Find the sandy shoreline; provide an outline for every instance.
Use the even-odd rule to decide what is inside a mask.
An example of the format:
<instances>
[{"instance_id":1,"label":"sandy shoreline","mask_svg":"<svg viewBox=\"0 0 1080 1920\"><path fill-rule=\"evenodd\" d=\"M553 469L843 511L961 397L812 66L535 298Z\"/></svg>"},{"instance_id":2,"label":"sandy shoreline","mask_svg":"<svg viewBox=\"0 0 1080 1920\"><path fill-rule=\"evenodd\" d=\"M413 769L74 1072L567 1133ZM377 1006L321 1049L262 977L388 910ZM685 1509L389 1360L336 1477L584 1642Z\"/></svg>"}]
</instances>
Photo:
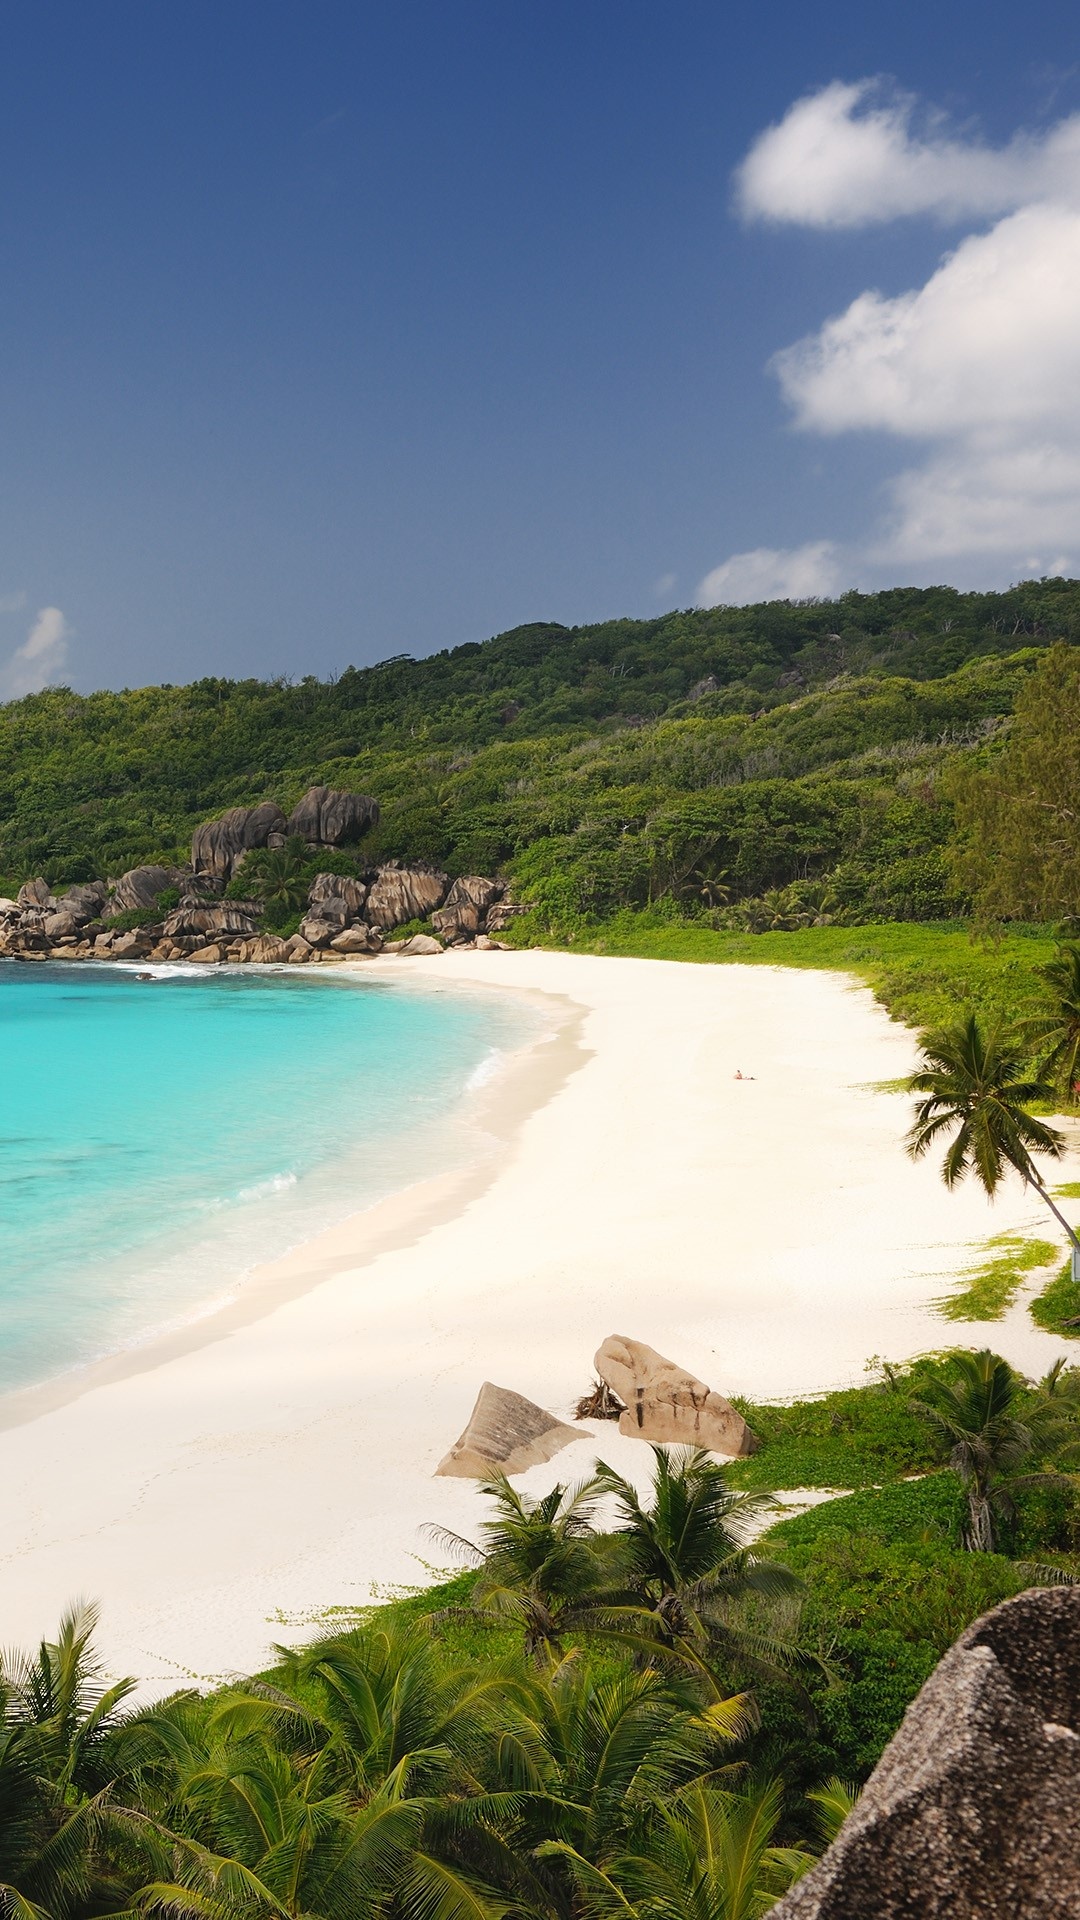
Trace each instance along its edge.
<instances>
[{"instance_id":1,"label":"sandy shoreline","mask_svg":"<svg viewBox=\"0 0 1080 1920\"><path fill-rule=\"evenodd\" d=\"M360 1605L395 1583L418 1584L434 1554L418 1529L432 1519L469 1533L480 1509L470 1485L430 1477L487 1377L563 1412L588 1383L593 1349L611 1331L646 1339L722 1389L775 1397L858 1379L871 1355L893 1358L957 1341L992 1345L1030 1372L1044 1370L1063 1344L1035 1329L1020 1303L1004 1321L977 1329L943 1321L930 1306L992 1235L1013 1229L1051 1238L1046 1210L1016 1182L992 1208L974 1187L947 1194L933 1165L913 1166L900 1149L909 1103L873 1088L911 1068L912 1038L843 975L499 951L364 964L386 979L556 995L552 1038L529 1050L492 1090L483 1124L490 1145L470 1167L411 1188L262 1270L231 1307L146 1349L116 1357L78 1384L10 1398L0 1439L0 1558L5 1643L35 1641L77 1592L101 1599L106 1657L157 1691L260 1664L274 1639L297 1637L323 1608ZM535 1488L587 1471L597 1444L587 1429L582 1441L524 1480ZM647 1450L601 1427L602 1452L635 1469L647 1466Z\"/></svg>"}]
</instances>

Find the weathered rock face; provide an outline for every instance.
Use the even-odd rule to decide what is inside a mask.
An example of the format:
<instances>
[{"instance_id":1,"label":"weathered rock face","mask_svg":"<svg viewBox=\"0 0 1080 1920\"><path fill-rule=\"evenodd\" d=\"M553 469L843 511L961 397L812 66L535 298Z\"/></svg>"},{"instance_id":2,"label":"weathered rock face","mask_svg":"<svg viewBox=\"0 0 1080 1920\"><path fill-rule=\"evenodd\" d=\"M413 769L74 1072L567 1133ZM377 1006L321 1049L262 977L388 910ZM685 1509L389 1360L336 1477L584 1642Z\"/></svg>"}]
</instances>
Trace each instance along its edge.
<instances>
[{"instance_id":1,"label":"weathered rock face","mask_svg":"<svg viewBox=\"0 0 1080 1920\"><path fill-rule=\"evenodd\" d=\"M257 932L261 909L254 903L225 901L220 903L201 903L196 906L181 906L165 918L162 928L163 937L173 939L180 935L194 934L216 937L223 935L252 936Z\"/></svg>"},{"instance_id":2,"label":"weathered rock face","mask_svg":"<svg viewBox=\"0 0 1080 1920\"><path fill-rule=\"evenodd\" d=\"M441 941L431 936L423 934L416 934L406 941L402 942L398 950L402 956L428 956L440 953L444 950Z\"/></svg>"},{"instance_id":3,"label":"weathered rock face","mask_svg":"<svg viewBox=\"0 0 1080 1920\"><path fill-rule=\"evenodd\" d=\"M182 869L153 865L145 865L128 871L113 883L105 909L111 916L129 911L153 909L159 895L168 888L180 886L187 876Z\"/></svg>"},{"instance_id":4,"label":"weathered rock face","mask_svg":"<svg viewBox=\"0 0 1080 1920\"><path fill-rule=\"evenodd\" d=\"M285 814L276 803L268 801L251 808L237 807L195 829L192 842L192 867L196 873L208 876L219 882L227 882L242 854L257 848L283 844L287 826Z\"/></svg>"},{"instance_id":5,"label":"weathered rock face","mask_svg":"<svg viewBox=\"0 0 1080 1920\"><path fill-rule=\"evenodd\" d=\"M310 845L336 846L355 843L379 823L380 811L378 804L372 797L317 786L311 788L296 805L288 819L287 833L301 835Z\"/></svg>"},{"instance_id":6,"label":"weathered rock face","mask_svg":"<svg viewBox=\"0 0 1080 1920\"><path fill-rule=\"evenodd\" d=\"M49 884L42 878L35 878L24 883L19 890L16 903L20 908L48 907L52 908L55 903Z\"/></svg>"},{"instance_id":7,"label":"weathered rock face","mask_svg":"<svg viewBox=\"0 0 1080 1920\"><path fill-rule=\"evenodd\" d=\"M412 919L426 919L445 899L450 883L446 874L435 869L383 867L379 870L369 890L365 907L365 916L370 923L389 930Z\"/></svg>"},{"instance_id":8,"label":"weathered rock face","mask_svg":"<svg viewBox=\"0 0 1080 1920\"><path fill-rule=\"evenodd\" d=\"M364 882L354 877L320 873L315 876L308 893L308 902L313 908L328 900L339 900L344 903L350 920L360 915L364 906L368 889Z\"/></svg>"},{"instance_id":9,"label":"weathered rock face","mask_svg":"<svg viewBox=\"0 0 1080 1920\"><path fill-rule=\"evenodd\" d=\"M57 902L58 909L68 913L80 926L97 917L104 907L108 892L107 884L102 880L70 886L60 895Z\"/></svg>"},{"instance_id":10,"label":"weathered rock face","mask_svg":"<svg viewBox=\"0 0 1080 1920\"><path fill-rule=\"evenodd\" d=\"M751 1454L759 1444L746 1423L729 1402L698 1379L645 1344L622 1336L609 1336L594 1356L597 1373L625 1404L626 1411L619 1418L620 1433L654 1442L668 1442L702 1447L732 1457Z\"/></svg>"},{"instance_id":11,"label":"weathered rock face","mask_svg":"<svg viewBox=\"0 0 1080 1920\"><path fill-rule=\"evenodd\" d=\"M345 929L333 937L330 942L331 949L345 955L380 952L383 945L383 936L379 930L360 924Z\"/></svg>"},{"instance_id":12,"label":"weathered rock face","mask_svg":"<svg viewBox=\"0 0 1080 1920\"><path fill-rule=\"evenodd\" d=\"M487 1479L495 1470L511 1475L548 1460L564 1446L582 1437L580 1432L512 1390L484 1382L466 1428L436 1469L436 1475Z\"/></svg>"},{"instance_id":13,"label":"weathered rock face","mask_svg":"<svg viewBox=\"0 0 1080 1920\"><path fill-rule=\"evenodd\" d=\"M490 936L503 932L513 919L529 910L526 905L511 902L504 897L495 901L489 908L486 916L485 929Z\"/></svg>"},{"instance_id":14,"label":"weathered rock face","mask_svg":"<svg viewBox=\"0 0 1080 1920\"><path fill-rule=\"evenodd\" d=\"M1057 1588L1026 1592L994 1609L961 1635L914 1701L843 1829L820 1863L771 1911L772 1920L1076 1920L1080 1899L1080 1588Z\"/></svg>"},{"instance_id":15,"label":"weathered rock face","mask_svg":"<svg viewBox=\"0 0 1080 1920\"><path fill-rule=\"evenodd\" d=\"M47 940L53 943L61 943L75 940L77 936L77 923L71 914L58 908L55 912L46 914L42 929Z\"/></svg>"},{"instance_id":16,"label":"weathered rock face","mask_svg":"<svg viewBox=\"0 0 1080 1920\"><path fill-rule=\"evenodd\" d=\"M505 889L499 882L479 876L465 876L454 880L448 892L443 906L432 914L432 923L441 936L453 942L473 937L485 923L488 910Z\"/></svg>"}]
</instances>

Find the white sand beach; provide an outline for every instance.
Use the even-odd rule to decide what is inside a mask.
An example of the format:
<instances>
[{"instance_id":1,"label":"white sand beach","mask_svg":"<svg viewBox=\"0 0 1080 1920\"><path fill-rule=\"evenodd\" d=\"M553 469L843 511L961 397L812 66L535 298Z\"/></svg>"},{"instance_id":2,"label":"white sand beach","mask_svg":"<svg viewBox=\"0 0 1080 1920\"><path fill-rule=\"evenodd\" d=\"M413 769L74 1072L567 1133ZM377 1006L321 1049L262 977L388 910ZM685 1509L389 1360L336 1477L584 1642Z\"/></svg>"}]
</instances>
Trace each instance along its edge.
<instances>
[{"instance_id":1,"label":"white sand beach","mask_svg":"<svg viewBox=\"0 0 1080 1920\"><path fill-rule=\"evenodd\" d=\"M1047 1210L1016 1181L992 1208L974 1185L948 1194L934 1164L912 1165L901 1148L910 1102L874 1086L911 1070L913 1040L844 975L747 967L710 967L537 952L492 952L364 963L400 983L551 995L552 1033L487 1091L494 1142L473 1167L412 1189L249 1278L234 1306L152 1346L0 1408L0 1567L4 1640L33 1642L77 1593L102 1602L101 1646L113 1670L134 1673L154 1692L259 1666L274 1641L304 1638L325 1608L358 1606L400 1584L418 1585L441 1556L419 1531L426 1520L471 1532L481 1508L470 1482L431 1477L488 1378L565 1415L590 1382L593 1351L608 1333L644 1339L721 1390L777 1398L859 1380L871 1355L897 1360L935 1345L989 1343L1030 1373L1045 1370L1063 1343L1034 1329L1021 1301L1000 1324L977 1328L944 1321L931 1306L994 1235L1010 1229L1055 1238ZM522 1483L534 1491L587 1471L598 1450L636 1473L648 1473L648 1449L601 1423Z\"/></svg>"}]
</instances>

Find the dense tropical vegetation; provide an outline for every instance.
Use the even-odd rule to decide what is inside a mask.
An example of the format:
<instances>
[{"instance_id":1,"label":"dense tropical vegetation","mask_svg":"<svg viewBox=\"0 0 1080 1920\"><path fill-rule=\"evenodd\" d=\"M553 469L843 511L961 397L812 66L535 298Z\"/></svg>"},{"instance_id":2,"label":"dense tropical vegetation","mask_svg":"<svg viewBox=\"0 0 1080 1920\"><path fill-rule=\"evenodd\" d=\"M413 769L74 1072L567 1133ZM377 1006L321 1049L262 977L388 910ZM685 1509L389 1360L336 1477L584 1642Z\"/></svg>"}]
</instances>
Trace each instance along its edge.
<instances>
[{"instance_id":1,"label":"dense tropical vegetation","mask_svg":"<svg viewBox=\"0 0 1080 1920\"><path fill-rule=\"evenodd\" d=\"M1031 1583L1080 1574L1080 1487L1067 1462L1080 1434L1080 1373L1059 1367L1034 1386L992 1354L948 1353L816 1401L749 1410L766 1443L759 1455L725 1470L702 1454L657 1452L647 1495L604 1466L588 1488L533 1500L499 1481L486 1488L476 1566L432 1590L382 1606L246 1681L133 1709L129 1682L109 1683L93 1656L94 1609L78 1608L31 1657L4 1656L0 1684L0 1912L26 1920L157 1914L200 1920L593 1920L618 1912L627 1920L756 1920L822 1848L921 1682L961 1627L989 1605ZM812 1486L837 1459L873 1470L878 1484L776 1522L762 1538L761 1479ZM840 1434L842 1453L815 1450Z\"/></svg>"},{"instance_id":2,"label":"dense tropical vegetation","mask_svg":"<svg viewBox=\"0 0 1080 1920\"><path fill-rule=\"evenodd\" d=\"M185 853L194 825L229 806L272 796L289 807L313 780L378 794L384 817L366 855L439 861L454 871L509 870L550 931L649 907L754 931L795 929L818 921L931 920L961 914L994 876L988 911L1058 918L1073 870L1050 859L1043 898L1033 896L1030 862L1012 861L1025 888L1000 898L1005 865L986 849L1000 819L1031 818L1026 793L1046 747L1062 774L1060 822L1068 838L1080 615L1080 584L1053 579L994 595L908 589L814 603L700 610L588 627L531 626L417 661L402 657L328 681L210 681L86 696L54 688L0 708L0 873L7 883L39 872L58 885ZM1051 682L1025 693L1048 660Z\"/></svg>"}]
</instances>

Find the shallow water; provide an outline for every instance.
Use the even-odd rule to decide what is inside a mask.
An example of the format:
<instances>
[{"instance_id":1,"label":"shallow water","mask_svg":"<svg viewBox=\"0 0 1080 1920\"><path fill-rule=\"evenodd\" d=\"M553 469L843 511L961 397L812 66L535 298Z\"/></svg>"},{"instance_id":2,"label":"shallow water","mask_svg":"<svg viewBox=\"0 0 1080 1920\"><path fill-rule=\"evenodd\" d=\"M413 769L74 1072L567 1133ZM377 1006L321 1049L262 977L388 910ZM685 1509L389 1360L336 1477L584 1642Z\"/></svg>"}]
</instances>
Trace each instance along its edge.
<instances>
[{"instance_id":1,"label":"shallow water","mask_svg":"<svg viewBox=\"0 0 1080 1920\"><path fill-rule=\"evenodd\" d=\"M489 1073L498 1056L537 1035L541 1022L524 1004L490 996L402 988L361 978L249 970L167 971L147 979L115 966L0 963L0 1392L47 1378L214 1308L246 1269L281 1254L330 1223L466 1156L475 1138L461 1113L462 1095Z\"/></svg>"}]
</instances>

